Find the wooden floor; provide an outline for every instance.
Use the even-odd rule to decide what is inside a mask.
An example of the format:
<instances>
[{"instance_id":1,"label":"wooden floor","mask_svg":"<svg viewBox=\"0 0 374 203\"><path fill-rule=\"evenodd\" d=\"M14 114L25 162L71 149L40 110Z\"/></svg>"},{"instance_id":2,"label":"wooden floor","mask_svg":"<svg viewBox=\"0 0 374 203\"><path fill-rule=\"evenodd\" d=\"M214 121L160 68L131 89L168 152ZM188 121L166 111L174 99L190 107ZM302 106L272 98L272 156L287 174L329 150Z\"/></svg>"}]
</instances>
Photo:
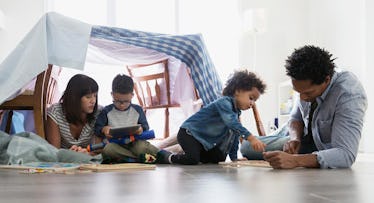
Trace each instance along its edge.
<instances>
[{"instance_id":1,"label":"wooden floor","mask_svg":"<svg viewBox=\"0 0 374 203\"><path fill-rule=\"evenodd\" d=\"M374 155L360 154L357 161L351 169L328 170L310 169L282 170L274 170L269 168L251 167L247 166L235 168L216 165L183 166L177 165L159 165L153 170L122 172L112 172L69 174L23 174L18 171L0 169L0 202L3 203L28 202L64 202L68 203L85 202L102 202L106 203L113 202L130 203L147 202L177 203L218 202L232 203L241 202L267 202L308 203L314 202L318 203L325 202L357 202L361 203L373 202L374 164Z\"/></svg>"}]
</instances>

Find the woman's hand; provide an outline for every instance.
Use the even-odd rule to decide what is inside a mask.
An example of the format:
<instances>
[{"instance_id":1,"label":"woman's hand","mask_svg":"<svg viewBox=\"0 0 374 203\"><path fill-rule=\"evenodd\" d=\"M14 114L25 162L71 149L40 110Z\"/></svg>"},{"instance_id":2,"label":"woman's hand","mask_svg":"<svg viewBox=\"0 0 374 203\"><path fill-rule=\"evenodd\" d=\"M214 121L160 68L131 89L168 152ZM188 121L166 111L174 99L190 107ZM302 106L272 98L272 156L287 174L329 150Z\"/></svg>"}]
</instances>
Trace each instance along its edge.
<instances>
[{"instance_id":1,"label":"woman's hand","mask_svg":"<svg viewBox=\"0 0 374 203\"><path fill-rule=\"evenodd\" d=\"M247 140L249 141L253 149L258 152L264 152L265 150L266 144L265 144L259 140L253 135L249 135L251 136L248 136Z\"/></svg>"},{"instance_id":2,"label":"woman's hand","mask_svg":"<svg viewBox=\"0 0 374 203\"><path fill-rule=\"evenodd\" d=\"M70 150L74 151L78 151L78 146L76 145L72 145L70 148Z\"/></svg>"},{"instance_id":3,"label":"woman's hand","mask_svg":"<svg viewBox=\"0 0 374 203\"><path fill-rule=\"evenodd\" d=\"M82 148L82 147L76 145L72 145L70 148L70 150L77 152L89 154L88 150L86 148Z\"/></svg>"}]
</instances>

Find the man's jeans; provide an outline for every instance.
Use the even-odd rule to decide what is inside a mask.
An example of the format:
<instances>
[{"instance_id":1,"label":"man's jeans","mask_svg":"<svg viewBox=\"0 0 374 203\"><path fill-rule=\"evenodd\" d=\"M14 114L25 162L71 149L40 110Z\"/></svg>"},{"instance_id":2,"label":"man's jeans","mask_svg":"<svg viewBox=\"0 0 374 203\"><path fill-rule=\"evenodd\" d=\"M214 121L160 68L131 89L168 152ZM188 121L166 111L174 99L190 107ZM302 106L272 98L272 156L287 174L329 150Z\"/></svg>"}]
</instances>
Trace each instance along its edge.
<instances>
[{"instance_id":1,"label":"man's jeans","mask_svg":"<svg viewBox=\"0 0 374 203\"><path fill-rule=\"evenodd\" d=\"M284 125L276 131L269 135L265 136L261 136L257 137L261 141L266 144L265 150L268 151L273 151L278 150L282 151L283 150L283 146L289 139L288 129L288 125ZM258 152L254 151L250 144L247 140L243 140L243 141L240 147L240 152L242 153L243 157L245 157L250 160L263 160L263 157L262 152Z\"/></svg>"}]
</instances>

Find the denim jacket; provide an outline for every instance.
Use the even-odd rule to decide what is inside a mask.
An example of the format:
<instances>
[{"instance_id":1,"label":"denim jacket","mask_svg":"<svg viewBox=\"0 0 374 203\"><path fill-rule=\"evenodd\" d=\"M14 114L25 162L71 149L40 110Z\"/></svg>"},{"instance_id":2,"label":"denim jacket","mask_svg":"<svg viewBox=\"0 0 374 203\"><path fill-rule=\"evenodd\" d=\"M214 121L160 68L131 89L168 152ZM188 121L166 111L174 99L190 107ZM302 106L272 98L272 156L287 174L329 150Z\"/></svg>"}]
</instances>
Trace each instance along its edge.
<instances>
[{"instance_id":1,"label":"denim jacket","mask_svg":"<svg viewBox=\"0 0 374 203\"><path fill-rule=\"evenodd\" d=\"M220 149L225 148L227 149L222 152L226 153L230 151L230 158L234 158L231 155L235 154L234 150L238 148L238 140L239 136L243 136L245 138L252 134L240 123L239 118L241 111L236 107L234 98L229 96L223 96L206 106L186 120L182 125L181 128L184 128L191 132L192 136L200 142L204 146L205 150L209 150L223 143L226 147L220 146ZM231 137L229 133L230 129L235 136Z\"/></svg>"},{"instance_id":2,"label":"denim jacket","mask_svg":"<svg viewBox=\"0 0 374 203\"><path fill-rule=\"evenodd\" d=\"M233 161L237 160L237 155L239 147L239 137L234 134L231 130L229 130L229 134L227 134L227 137L219 144L219 148L223 153L227 155L228 154L232 162Z\"/></svg>"}]
</instances>

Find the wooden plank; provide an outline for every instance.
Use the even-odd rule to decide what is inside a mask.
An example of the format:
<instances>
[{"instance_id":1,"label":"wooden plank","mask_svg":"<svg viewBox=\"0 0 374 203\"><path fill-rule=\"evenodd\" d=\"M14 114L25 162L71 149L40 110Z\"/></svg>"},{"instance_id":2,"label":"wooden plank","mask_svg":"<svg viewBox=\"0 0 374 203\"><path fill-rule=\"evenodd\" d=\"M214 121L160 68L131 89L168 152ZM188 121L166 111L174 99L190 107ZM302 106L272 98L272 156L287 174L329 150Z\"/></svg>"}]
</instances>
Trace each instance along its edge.
<instances>
[{"instance_id":1,"label":"wooden plank","mask_svg":"<svg viewBox=\"0 0 374 203\"><path fill-rule=\"evenodd\" d=\"M242 160L244 161L228 162L219 162L219 164L224 166L231 167L240 167L247 166L258 167L271 168L270 164L266 161L260 160Z\"/></svg>"},{"instance_id":2,"label":"wooden plank","mask_svg":"<svg viewBox=\"0 0 374 203\"><path fill-rule=\"evenodd\" d=\"M80 169L83 170L91 170L96 172L111 171L119 171L138 170L146 170L155 169L156 167L156 165L149 164L133 163L123 163L119 164L85 164L81 165Z\"/></svg>"},{"instance_id":3,"label":"wooden plank","mask_svg":"<svg viewBox=\"0 0 374 203\"><path fill-rule=\"evenodd\" d=\"M31 162L33 163L29 163L22 165L0 165L0 169L4 169L23 170L27 170L36 172L40 173L41 172L57 172L59 173L69 171L73 171L79 169L80 165L80 164L69 163L51 162Z\"/></svg>"}]
</instances>

